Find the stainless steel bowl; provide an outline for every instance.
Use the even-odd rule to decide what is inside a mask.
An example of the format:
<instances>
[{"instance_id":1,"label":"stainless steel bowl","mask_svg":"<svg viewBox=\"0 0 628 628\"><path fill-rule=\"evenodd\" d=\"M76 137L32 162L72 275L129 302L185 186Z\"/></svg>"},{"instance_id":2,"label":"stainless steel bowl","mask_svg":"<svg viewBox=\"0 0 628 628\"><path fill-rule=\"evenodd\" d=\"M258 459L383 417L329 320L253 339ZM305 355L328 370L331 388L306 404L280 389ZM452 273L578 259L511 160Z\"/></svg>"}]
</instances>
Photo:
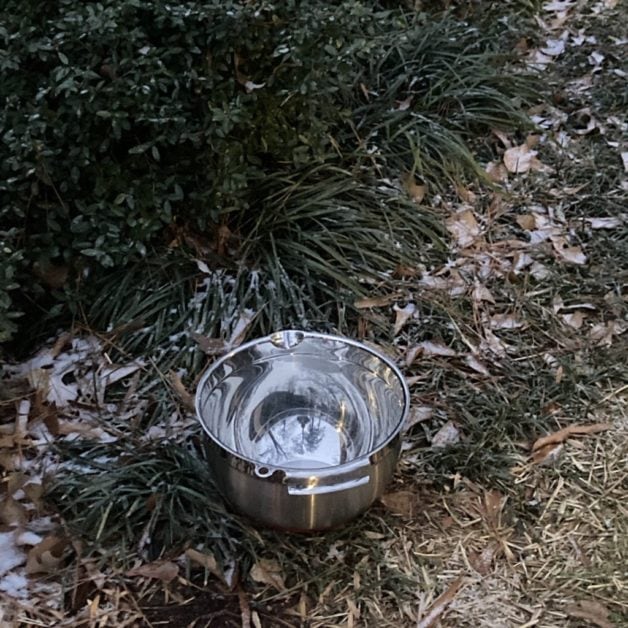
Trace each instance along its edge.
<instances>
[{"instance_id":1,"label":"stainless steel bowl","mask_svg":"<svg viewBox=\"0 0 628 628\"><path fill-rule=\"evenodd\" d=\"M201 379L196 396L197 416L208 435L209 459L219 489L236 510L264 524L289 530L308 531L332 528L348 521L369 507L382 493L394 471L400 448L400 433L409 408L409 392L403 376L391 360L369 347L345 338L299 331L282 331L248 343L232 351L216 362Z\"/></svg>"}]
</instances>

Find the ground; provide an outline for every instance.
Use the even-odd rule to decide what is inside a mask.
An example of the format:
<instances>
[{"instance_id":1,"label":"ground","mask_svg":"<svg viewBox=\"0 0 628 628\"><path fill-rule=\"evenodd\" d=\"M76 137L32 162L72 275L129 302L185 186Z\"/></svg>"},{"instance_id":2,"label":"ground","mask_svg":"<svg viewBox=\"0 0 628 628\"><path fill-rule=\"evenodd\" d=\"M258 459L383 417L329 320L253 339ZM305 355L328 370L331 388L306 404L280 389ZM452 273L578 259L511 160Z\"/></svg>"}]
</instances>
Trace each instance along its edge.
<instances>
[{"instance_id":1,"label":"ground","mask_svg":"<svg viewBox=\"0 0 628 628\"><path fill-rule=\"evenodd\" d=\"M149 429L140 447L155 454L156 467L145 460L117 468L136 443L118 447L128 424L139 424L156 399L137 394L137 376L147 363L132 355L124 365L108 363L110 337L82 330L63 334L28 362L4 369L11 393L1 404L0 463L4 469L0 508L0 625L117 626L476 626L533 627L622 626L628 622L628 371L626 359L628 260L626 74L622 66L627 8L616 1L574 2L546 2L534 30L515 42L524 64L535 65L544 88L551 87L552 101L529 112L538 128L519 138L497 132L481 141L494 157L486 166L498 188L462 187L449 196L427 197L448 231L447 262L399 271L398 291L361 303L360 333L367 341L388 323L389 334L376 340L403 365L414 398L397 475L384 498L355 523L325 535L298 536L256 529L216 507L206 543L168 543L179 534L174 524L152 525L164 512L165 489L153 479L162 473L191 491L201 490L190 478L200 472L158 445L172 433L198 435L188 392L176 373L168 380L180 411ZM121 521L134 522L140 498L147 532L134 548L106 546L110 534L124 538ZM42 499L42 482L56 470L66 479L55 495L66 526ZM81 541L72 522L82 521L96 539L96 549ZM192 513L194 506L175 492L172 503ZM244 315L231 337L235 343L249 319ZM127 502L102 499L128 489ZM108 396L124 383L124 396ZM104 474L114 483L101 491ZM96 450L80 443L98 440ZM183 516L171 518L184 529Z\"/></svg>"}]
</instances>

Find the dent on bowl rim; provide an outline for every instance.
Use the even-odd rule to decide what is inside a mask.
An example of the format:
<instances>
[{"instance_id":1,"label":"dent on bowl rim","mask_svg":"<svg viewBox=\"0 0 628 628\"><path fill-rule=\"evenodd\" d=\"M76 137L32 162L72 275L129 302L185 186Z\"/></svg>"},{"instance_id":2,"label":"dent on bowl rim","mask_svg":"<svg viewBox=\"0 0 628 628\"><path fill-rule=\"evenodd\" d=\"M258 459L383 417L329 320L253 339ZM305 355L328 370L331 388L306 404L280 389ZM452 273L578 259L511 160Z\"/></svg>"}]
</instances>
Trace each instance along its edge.
<instances>
[{"instance_id":1,"label":"dent on bowl rim","mask_svg":"<svg viewBox=\"0 0 628 628\"><path fill-rule=\"evenodd\" d=\"M206 434L220 447L239 459L245 460L255 466L260 465L260 461L243 455L224 444L210 431L202 417L201 408L201 393L207 381L220 366L238 353L260 344L267 342L272 343L272 338L278 334L303 334L305 338L312 338L324 340L330 340L350 345L374 355L388 366L398 379L404 398L404 405L398 423L391 432L388 438L372 450L348 462L335 466L317 469L317 473L325 471L336 473L350 470L367 463L371 455L385 448L390 442L394 440L402 429L409 412L410 404L410 391L403 374L391 358L379 351L365 344L347 337L330 334L289 329L277 331L266 336L254 339L231 350L211 365L201 378L197 386L195 397L195 403L196 417ZM282 465L263 465L275 469L283 469Z\"/></svg>"}]
</instances>

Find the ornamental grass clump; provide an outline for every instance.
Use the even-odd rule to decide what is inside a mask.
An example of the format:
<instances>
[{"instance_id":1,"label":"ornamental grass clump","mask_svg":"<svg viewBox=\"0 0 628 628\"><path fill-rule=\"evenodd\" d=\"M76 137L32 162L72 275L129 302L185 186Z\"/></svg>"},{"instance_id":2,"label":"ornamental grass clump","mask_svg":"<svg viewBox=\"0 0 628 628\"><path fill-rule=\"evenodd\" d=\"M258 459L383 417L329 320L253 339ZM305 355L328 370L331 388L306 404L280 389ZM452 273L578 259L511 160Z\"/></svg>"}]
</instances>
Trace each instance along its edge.
<instances>
[{"instance_id":1,"label":"ornamental grass clump","mask_svg":"<svg viewBox=\"0 0 628 628\"><path fill-rule=\"evenodd\" d=\"M353 0L338 2L188 2L169 4L132 0L79 3L63 0L46 4L7 0L0 11L0 147L0 213L11 278L0 285L4 338L16 330L5 316L8 311L26 310L25 325L85 297L93 299L92 279L172 249L211 260L212 267L240 266L279 277L312 303L321 297L311 285L333 294L338 284L352 294L364 274L380 277L406 258L418 259L426 243L438 238L426 208L418 207L399 180L411 177L433 193L465 178L482 176L467 140L493 127L508 128L526 123L521 106L531 95L526 81L506 69L507 60L480 30L450 15L440 17Z\"/></svg>"}]
</instances>

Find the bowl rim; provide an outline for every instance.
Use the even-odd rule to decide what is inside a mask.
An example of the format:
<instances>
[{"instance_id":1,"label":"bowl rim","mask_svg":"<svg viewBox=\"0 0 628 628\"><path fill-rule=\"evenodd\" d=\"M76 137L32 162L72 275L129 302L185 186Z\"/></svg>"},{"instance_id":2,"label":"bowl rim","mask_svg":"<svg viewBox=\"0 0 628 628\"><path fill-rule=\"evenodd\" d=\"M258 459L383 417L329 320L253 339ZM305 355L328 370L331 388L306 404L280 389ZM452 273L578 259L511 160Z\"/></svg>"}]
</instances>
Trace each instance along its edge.
<instances>
[{"instance_id":1,"label":"bowl rim","mask_svg":"<svg viewBox=\"0 0 628 628\"><path fill-rule=\"evenodd\" d=\"M238 459L243 460L251 464L256 468L261 467L272 469L271 476L276 469L288 472L307 472L316 471L318 475L335 474L352 471L361 466L369 464L369 460L372 455L383 450L395 439L402 430L408 415L410 407L410 393L408 385L400 369L391 358L382 352L354 339L332 334L292 329L287 329L274 332L265 336L251 340L231 350L209 366L198 382L195 394L195 410L196 418L205 432L219 447ZM403 407L398 421L386 440L373 449L347 462L338 465L314 468L302 468L279 465L271 465L247 456L230 448L213 434L202 417L201 408L201 392L212 375L224 363L240 352L266 342L272 343L272 339L278 334L303 334L304 338L310 338L335 341L350 345L375 356L389 367L396 377L401 387L404 399Z\"/></svg>"}]
</instances>

